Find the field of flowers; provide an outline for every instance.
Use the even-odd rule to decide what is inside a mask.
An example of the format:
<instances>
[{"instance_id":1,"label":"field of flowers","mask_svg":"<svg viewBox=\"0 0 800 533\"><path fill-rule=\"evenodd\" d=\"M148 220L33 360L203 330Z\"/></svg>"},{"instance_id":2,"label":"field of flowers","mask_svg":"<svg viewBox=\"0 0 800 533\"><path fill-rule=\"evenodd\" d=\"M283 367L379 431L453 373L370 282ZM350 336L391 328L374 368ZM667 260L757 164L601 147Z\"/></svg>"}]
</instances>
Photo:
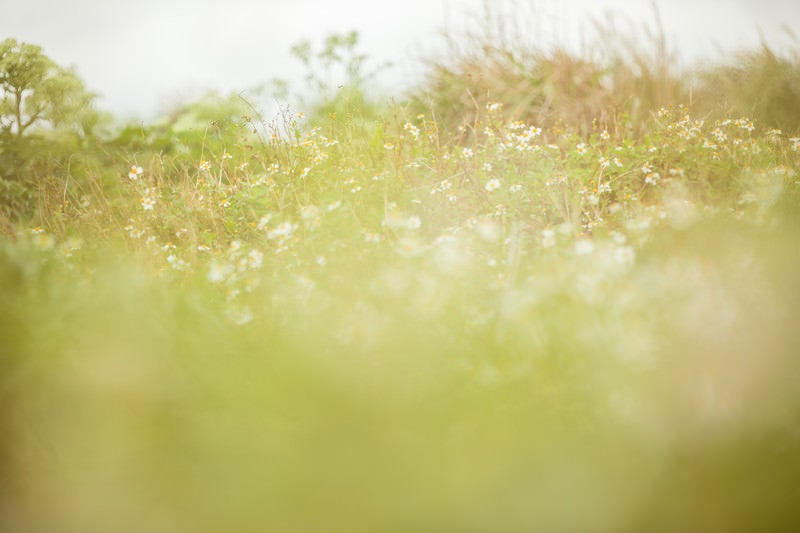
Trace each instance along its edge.
<instances>
[{"instance_id":1,"label":"field of flowers","mask_svg":"<svg viewBox=\"0 0 800 533\"><path fill-rule=\"evenodd\" d=\"M744 118L706 122L679 105L655 113L641 138L599 127L587 139L558 126L546 130L506 115L501 102L489 102L475 120L445 142L433 117L397 114L367 136L348 117L330 116L326 126L306 127L301 114L288 114L270 130L244 128L237 150L206 152L204 159L132 156L112 187L84 183L77 198L49 209L40 226L21 230L0 247L3 356L3 529L10 531L467 531L781 530L796 514L800 465L800 366L798 362L800 298L799 140Z\"/></svg>"},{"instance_id":2,"label":"field of flowers","mask_svg":"<svg viewBox=\"0 0 800 533\"><path fill-rule=\"evenodd\" d=\"M25 52L59 75L64 89L46 94L55 110L46 126L7 111L14 95L3 86L0 133L0 532L410 531L793 531L800 518L800 170L800 53L783 59L768 49L741 55L734 65L695 72L695 88L673 71L657 38L653 57L630 41L601 40L614 48L607 63L558 52L502 48L511 41L494 35L434 66L419 92L382 103L370 100L355 33L328 38L319 54L307 42L294 48L320 101L287 107L270 123L239 97L209 96L149 125L128 125L106 135L77 81L10 39L0 43L0 73ZM313 61L348 72L345 84L326 86Z\"/></svg>"}]
</instances>

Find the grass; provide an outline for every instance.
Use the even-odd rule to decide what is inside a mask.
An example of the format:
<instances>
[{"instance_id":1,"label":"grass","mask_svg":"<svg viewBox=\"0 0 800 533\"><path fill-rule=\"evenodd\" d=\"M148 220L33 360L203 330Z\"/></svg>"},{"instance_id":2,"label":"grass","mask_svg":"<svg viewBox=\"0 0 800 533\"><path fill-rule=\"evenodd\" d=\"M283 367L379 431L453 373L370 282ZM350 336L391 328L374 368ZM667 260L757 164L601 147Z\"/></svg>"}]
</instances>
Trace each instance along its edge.
<instances>
[{"instance_id":1,"label":"grass","mask_svg":"<svg viewBox=\"0 0 800 533\"><path fill-rule=\"evenodd\" d=\"M751 118L699 116L678 104L642 113L637 130L606 122L531 121L512 100L471 101L457 125L409 104L398 104L367 125L359 114L287 115L273 125L207 131L198 152L187 137L168 141L189 148L160 151L113 149L106 163L76 180L39 180L35 208L7 225L0 246L0 331L3 374L0 378L0 529L12 531L495 531L788 530L795 522L799 453L796 322L800 314L798 171L800 140Z\"/></svg>"}]
</instances>

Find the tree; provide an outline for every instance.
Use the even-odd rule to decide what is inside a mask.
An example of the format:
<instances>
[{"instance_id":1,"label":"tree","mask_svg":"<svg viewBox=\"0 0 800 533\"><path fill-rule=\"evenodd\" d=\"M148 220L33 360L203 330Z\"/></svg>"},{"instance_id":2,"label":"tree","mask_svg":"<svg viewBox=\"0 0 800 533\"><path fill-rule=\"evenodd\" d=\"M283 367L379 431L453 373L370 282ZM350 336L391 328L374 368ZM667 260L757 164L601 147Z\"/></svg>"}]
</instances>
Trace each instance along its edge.
<instances>
[{"instance_id":1,"label":"tree","mask_svg":"<svg viewBox=\"0 0 800 533\"><path fill-rule=\"evenodd\" d=\"M41 47L25 43L19 43L13 39L9 38L0 42L0 131L6 136L21 138L34 124L47 125L52 128L67 127L85 135L89 134L95 118L91 114L94 96L86 91L82 83L74 73L59 66L43 53Z\"/></svg>"},{"instance_id":2,"label":"tree","mask_svg":"<svg viewBox=\"0 0 800 533\"><path fill-rule=\"evenodd\" d=\"M96 138L95 132L107 118L93 108L95 96L87 91L79 78L71 71L61 67L43 53L41 47L8 39L0 41L0 187L10 187L10 180L34 185L42 175L53 176L53 167L82 148L84 154ZM8 199L7 191L0 195L0 203ZM72 165L72 171L78 170Z\"/></svg>"}]
</instances>

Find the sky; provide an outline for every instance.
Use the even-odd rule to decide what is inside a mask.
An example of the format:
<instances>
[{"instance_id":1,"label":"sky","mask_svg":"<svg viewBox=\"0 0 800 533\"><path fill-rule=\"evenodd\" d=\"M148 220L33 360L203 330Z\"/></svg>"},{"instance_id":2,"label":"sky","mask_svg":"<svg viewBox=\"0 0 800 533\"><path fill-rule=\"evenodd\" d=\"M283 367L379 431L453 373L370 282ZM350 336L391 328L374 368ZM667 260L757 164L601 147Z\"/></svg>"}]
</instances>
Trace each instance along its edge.
<instances>
[{"instance_id":1,"label":"sky","mask_svg":"<svg viewBox=\"0 0 800 533\"><path fill-rule=\"evenodd\" d=\"M28 0L5 4L0 22L0 39L8 37L42 46L46 54L62 65L74 68L90 90L99 94L98 106L121 117L151 118L181 102L212 90L225 92L245 90L275 78L299 80L302 70L289 53L290 46L305 38L318 43L327 35L355 30L360 34L360 47L376 64L389 61L394 65L382 74L381 83L400 91L413 83L422 73L422 59L443 52L441 31L446 28L457 34L468 24L480 24L484 1L497 9L516 3L524 6L516 12L531 14L514 20L546 44L558 43L577 47L590 25L590 18L609 12L638 21L653 21L653 9L651 0L395 0L228 0L224 2L208 0ZM800 38L800 0L656 0L666 34L688 63L720 56L720 52L758 45L762 36L772 45L779 46L792 42L782 28L785 24Z\"/></svg>"}]
</instances>

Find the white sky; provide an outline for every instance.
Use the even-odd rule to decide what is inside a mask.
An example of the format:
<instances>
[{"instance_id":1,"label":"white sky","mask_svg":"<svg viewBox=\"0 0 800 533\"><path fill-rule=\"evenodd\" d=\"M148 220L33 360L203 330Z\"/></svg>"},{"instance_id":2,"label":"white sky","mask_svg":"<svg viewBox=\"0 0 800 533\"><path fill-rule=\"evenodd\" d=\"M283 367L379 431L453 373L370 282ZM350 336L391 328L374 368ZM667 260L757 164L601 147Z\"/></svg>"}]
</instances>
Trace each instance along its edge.
<instances>
[{"instance_id":1,"label":"white sky","mask_svg":"<svg viewBox=\"0 0 800 533\"><path fill-rule=\"evenodd\" d=\"M265 0L260 2L253 0L28 0L4 3L0 20L0 38L10 37L42 46L46 54L61 64L74 67L89 89L100 94L100 106L120 116L152 117L180 99L197 96L210 88L222 91L243 90L274 78L296 78L301 71L289 54L289 47L303 38L319 43L327 34L358 30L362 49L376 62L391 61L396 65L384 74L384 83L402 88L420 70L418 58L435 50L442 43L437 32L446 26L457 29L465 23L467 12L479 13L484 0ZM689 60L707 57L718 51L757 45L760 31L769 43L779 45L791 42L781 27L787 25L800 37L800 0L658 0L658 4L667 35ZM515 0L523 5L534 4L538 12L549 16L523 23L532 31L568 44L578 42L590 16L601 16L606 10L638 20L652 21L651 0ZM488 0L491 5L507 4L513 0Z\"/></svg>"}]
</instances>

